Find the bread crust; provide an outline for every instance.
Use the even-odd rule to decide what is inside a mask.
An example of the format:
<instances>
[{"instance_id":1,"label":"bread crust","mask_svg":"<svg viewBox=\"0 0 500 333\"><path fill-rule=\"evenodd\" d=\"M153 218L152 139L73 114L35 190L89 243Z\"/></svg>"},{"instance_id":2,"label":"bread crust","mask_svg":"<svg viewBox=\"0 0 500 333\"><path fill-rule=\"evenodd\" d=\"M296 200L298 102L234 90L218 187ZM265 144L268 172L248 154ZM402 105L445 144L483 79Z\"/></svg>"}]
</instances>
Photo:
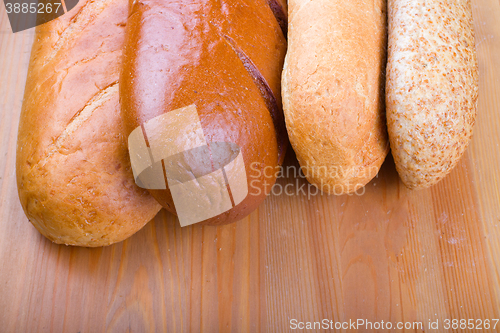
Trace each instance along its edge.
<instances>
[{"instance_id":1,"label":"bread crust","mask_svg":"<svg viewBox=\"0 0 500 333\"><path fill-rule=\"evenodd\" d=\"M308 180L325 192L336 194L352 193L375 177L388 152L388 144L385 121L383 96L386 35L386 13L385 1L372 1L292 0L288 2L289 16L288 52L286 57L282 80L284 111L290 141Z\"/></svg>"},{"instance_id":2,"label":"bread crust","mask_svg":"<svg viewBox=\"0 0 500 333\"><path fill-rule=\"evenodd\" d=\"M127 14L127 2L122 0L81 1L70 13L37 28L29 69L19 128L16 163L18 191L22 206L28 218L41 233L55 243L93 247L108 245L125 239L140 229L155 216L161 207L147 192L135 185L131 169L120 111L118 92L118 83Z\"/></svg>"},{"instance_id":3,"label":"bread crust","mask_svg":"<svg viewBox=\"0 0 500 333\"><path fill-rule=\"evenodd\" d=\"M478 95L478 69L475 48L471 4L469 0L444 1L438 0L389 0L389 43L386 96L388 129L391 147L398 172L404 184L411 189L421 189L435 184L449 173L456 165L465 151L471 138L476 115Z\"/></svg>"},{"instance_id":4,"label":"bread crust","mask_svg":"<svg viewBox=\"0 0 500 333\"><path fill-rule=\"evenodd\" d=\"M128 133L152 119L166 113L192 105L196 107L207 143L222 142L235 143L240 147L245 164L249 192L246 198L232 209L202 222L211 225L229 223L242 219L259 205L270 191L276 179L275 172L263 172L267 168L276 168L282 163L287 143L286 132L281 107L281 71L286 48L286 42L276 18L266 0L212 1L196 1L187 6L156 0L139 0L131 2L131 12L128 22L127 43L120 89L123 113ZM177 212L168 186L166 190L150 190L153 196L170 212ZM179 146L187 145L194 139L188 135L176 141ZM216 198L211 199L217 205Z\"/></svg>"}]
</instances>

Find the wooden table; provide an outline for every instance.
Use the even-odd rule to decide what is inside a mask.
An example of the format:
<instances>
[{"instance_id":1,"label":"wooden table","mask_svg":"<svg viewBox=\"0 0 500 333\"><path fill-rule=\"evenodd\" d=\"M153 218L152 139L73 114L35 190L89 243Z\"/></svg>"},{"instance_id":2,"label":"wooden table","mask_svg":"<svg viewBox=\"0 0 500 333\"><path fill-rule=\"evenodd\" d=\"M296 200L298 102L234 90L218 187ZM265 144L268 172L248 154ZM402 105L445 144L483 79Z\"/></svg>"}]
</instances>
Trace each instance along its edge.
<instances>
[{"instance_id":1,"label":"wooden table","mask_svg":"<svg viewBox=\"0 0 500 333\"><path fill-rule=\"evenodd\" d=\"M88 332L113 331L226 332L291 331L293 318L301 322L327 319L340 322L361 319L390 322L422 322L427 333L429 321L439 320L440 329L433 332L444 332L444 319L500 319L500 2L496 0L474 0L474 12L480 71L480 93L479 112L472 144L459 165L444 181L428 190L413 192L406 189L398 179L392 159L388 158L378 178L371 182L362 196L291 195L271 195L252 215L237 223L220 227L195 226L180 228L175 217L164 211L133 237L119 244L103 248L90 249L55 245L39 234L25 217L18 199L15 178L15 153L17 130L33 33L33 29L15 34L11 33L4 7L0 8L0 332ZM290 190L307 183L302 179L290 177L279 179L279 185L292 184ZM297 165L293 153L288 153L286 165ZM422 331L409 328L406 332Z\"/></svg>"}]
</instances>

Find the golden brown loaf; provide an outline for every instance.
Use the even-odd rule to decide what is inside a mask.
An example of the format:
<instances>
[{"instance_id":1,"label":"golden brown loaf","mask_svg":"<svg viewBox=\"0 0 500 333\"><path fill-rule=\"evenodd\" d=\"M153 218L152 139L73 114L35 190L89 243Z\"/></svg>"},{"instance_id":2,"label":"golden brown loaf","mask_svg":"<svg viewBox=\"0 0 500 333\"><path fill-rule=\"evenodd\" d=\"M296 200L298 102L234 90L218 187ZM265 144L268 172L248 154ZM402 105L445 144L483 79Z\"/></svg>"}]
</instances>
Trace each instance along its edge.
<instances>
[{"instance_id":1,"label":"golden brown loaf","mask_svg":"<svg viewBox=\"0 0 500 333\"><path fill-rule=\"evenodd\" d=\"M20 201L26 214L35 227L45 236L56 243L85 246L101 246L124 240L144 226L160 210L160 205L144 190L137 187L134 182L127 150L127 142L121 120L118 93L118 83L127 12L127 1L121 0L82 1L69 13L56 20L38 27L32 52L19 129L17 152L17 178Z\"/></svg>"},{"instance_id":2,"label":"golden brown loaf","mask_svg":"<svg viewBox=\"0 0 500 333\"><path fill-rule=\"evenodd\" d=\"M388 143L385 123L383 95L386 35L386 1L290 0L288 4L289 12L288 49L282 81L285 118L291 144L309 181L328 193L340 194L353 192L375 177L388 152Z\"/></svg>"},{"instance_id":3,"label":"golden brown loaf","mask_svg":"<svg viewBox=\"0 0 500 333\"><path fill-rule=\"evenodd\" d=\"M398 172L404 184L410 188L418 189L428 187L436 183L453 169L463 154L472 136L472 130L475 120L478 95L478 70L475 49L471 5L471 0L440 1L436 0L389 0L389 49L388 56L386 97L388 129L391 147Z\"/></svg>"},{"instance_id":4,"label":"golden brown loaf","mask_svg":"<svg viewBox=\"0 0 500 333\"><path fill-rule=\"evenodd\" d=\"M275 181L275 172L266 172L271 177L266 177L264 170L270 168L275 169L282 162L287 142L285 127L281 107L280 77L286 48L286 41L278 21L266 0L211 1L195 1L183 7L176 2L168 2L157 0L131 0L131 10L127 26L127 40L120 89L123 115L127 128L127 135L140 126L170 112L187 107L195 107L207 143L223 142L236 143L241 149L245 166L249 192L245 200L228 211L204 221L208 224L220 224L239 220L255 209L264 199ZM165 190L150 190L153 196L166 208L172 212L176 212L171 190L168 186ZM197 138L195 132L191 132L187 136L173 139L176 151L188 149ZM211 193L201 200L219 204L218 193ZM190 200L191 193L187 193L183 201ZM160 132L152 135L162 136Z\"/></svg>"}]
</instances>

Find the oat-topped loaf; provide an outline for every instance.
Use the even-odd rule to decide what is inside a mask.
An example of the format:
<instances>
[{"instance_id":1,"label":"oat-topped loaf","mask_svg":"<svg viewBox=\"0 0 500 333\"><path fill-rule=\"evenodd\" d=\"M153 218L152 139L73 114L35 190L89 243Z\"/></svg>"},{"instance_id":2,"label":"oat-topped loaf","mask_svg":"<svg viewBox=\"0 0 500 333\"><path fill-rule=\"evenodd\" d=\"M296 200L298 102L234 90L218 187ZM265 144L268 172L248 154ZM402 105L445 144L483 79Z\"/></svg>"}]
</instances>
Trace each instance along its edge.
<instances>
[{"instance_id":1,"label":"oat-topped loaf","mask_svg":"<svg viewBox=\"0 0 500 333\"><path fill-rule=\"evenodd\" d=\"M389 43L386 90L387 122L391 147L398 172L404 184L410 188L425 188L437 183L453 169L465 151L471 138L475 120L478 96L478 69L475 51L471 4L470 0L441 1L437 0L389 0Z\"/></svg>"}]
</instances>

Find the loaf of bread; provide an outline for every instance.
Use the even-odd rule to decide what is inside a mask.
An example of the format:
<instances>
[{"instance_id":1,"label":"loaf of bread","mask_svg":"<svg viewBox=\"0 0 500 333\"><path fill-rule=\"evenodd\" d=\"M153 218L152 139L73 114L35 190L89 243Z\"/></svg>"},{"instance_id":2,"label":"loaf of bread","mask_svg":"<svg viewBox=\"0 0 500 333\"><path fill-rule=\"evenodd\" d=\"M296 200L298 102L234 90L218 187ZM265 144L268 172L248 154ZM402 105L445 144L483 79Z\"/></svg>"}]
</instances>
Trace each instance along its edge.
<instances>
[{"instance_id":1,"label":"loaf of bread","mask_svg":"<svg viewBox=\"0 0 500 333\"><path fill-rule=\"evenodd\" d=\"M284 111L290 141L303 171L310 182L316 185L324 192L336 194L352 193L369 182L376 175L387 154L389 148L386 130L384 108L384 80L386 40L386 4L384 0L362 1L315 0L289 0L288 5L289 11L288 48L282 80Z\"/></svg>"},{"instance_id":2,"label":"loaf of bread","mask_svg":"<svg viewBox=\"0 0 500 333\"><path fill-rule=\"evenodd\" d=\"M389 0L389 48L388 55L386 96L388 128L391 148L399 175L406 186L413 189L426 188L438 182L454 168L465 151L471 138L475 120L478 96L478 70L475 49L471 4L470 0L443 1L439 0Z\"/></svg>"},{"instance_id":3,"label":"loaf of bread","mask_svg":"<svg viewBox=\"0 0 500 333\"><path fill-rule=\"evenodd\" d=\"M140 229L155 216L161 207L149 194L134 183L120 109L118 92L122 50L124 42L128 5L126 0L81 1L70 13L37 28L29 69L19 128L17 151L17 181L20 200L27 217L40 232L55 243L95 247L122 241Z\"/></svg>"},{"instance_id":4,"label":"loaf of bread","mask_svg":"<svg viewBox=\"0 0 500 333\"><path fill-rule=\"evenodd\" d=\"M223 224L239 220L255 209L270 191L275 181L275 170L283 160L287 139L281 107L280 77L286 49L286 41L278 21L267 0L252 0L194 1L186 5L158 0L136 0L130 2L131 10L127 25L127 36L120 90L123 117L127 128L127 135L132 133L129 145L135 142L137 147L131 147L131 157L138 165L149 159L149 154L141 155L141 150L150 149L158 170L157 179L161 183L148 189L162 206L178 215L183 225L182 215L201 212L187 223ZM167 163L183 152L191 154L196 165L189 165L193 169L208 168L203 173L190 169L184 180L174 179L169 174ZM241 152L244 163L230 172L218 173L219 160L230 160L236 152ZM174 181L184 188L176 187L179 201L175 202L172 185ZM234 200L230 201L224 183L228 183ZM237 190L232 182L239 182ZM186 170L175 169L181 174ZM281 1L274 1L276 7Z\"/></svg>"}]
</instances>

